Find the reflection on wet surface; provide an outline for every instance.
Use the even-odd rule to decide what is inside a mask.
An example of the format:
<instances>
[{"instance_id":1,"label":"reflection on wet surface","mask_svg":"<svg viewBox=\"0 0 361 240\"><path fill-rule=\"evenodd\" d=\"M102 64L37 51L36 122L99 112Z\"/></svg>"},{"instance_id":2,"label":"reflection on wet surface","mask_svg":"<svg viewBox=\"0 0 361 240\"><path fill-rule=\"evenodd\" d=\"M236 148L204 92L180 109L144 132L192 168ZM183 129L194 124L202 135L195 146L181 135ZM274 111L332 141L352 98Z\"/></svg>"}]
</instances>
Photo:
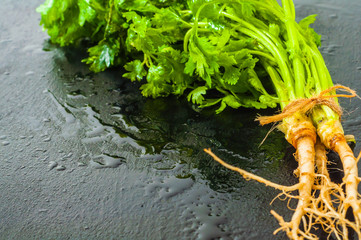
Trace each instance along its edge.
<instances>
[{"instance_id":1,"label":"reflection on wet surface","mask_svg":"<svg viewBox=\"0 0 361 240\"><path fill-rule=\"evenodd\" d=\"M138 85L121 78L122 73L114 70L96 75L91 73L80 62L83 51L71 49L56 49L54 56L54 68L62 69L59 73L60 81L52 83L57 87L48 91L49 97L57 107L61 115L65 120L63 135L77 133L83 143L94 155L105 154L112 156L124 157L124 152L129 152L139 157L140 165L153 167L160 164L148 164L154 158L165 164L167 160L179 164L179 159L188 158L184 161L199 169L203 166L198 157L207 158L202 152L202 148L209 147L216 149L222 157L251 171L256 171L278 165L279 161L282 161L286 144L281 133L274 131L268 137L264 145L258 146L269 129L260 127L254 121L257 111L246 109L239 111L230 110L220 115L215 115L212 110L193 110L191 105L185 99L172 97L155 99L147 99L141 96L138 89ZM83 69L84 72L77 72L72 75L69 68ZM205 165L203 169L209 169ZM63 75L65 72L70 75ZM273 111L263 113L268 114Z\"/></svg>"},{"instance_id":2,"label":"reflection on wet surface","mask_svg":"<svg viewBox=\"0 0 361 240\"><path fill-rule=\"evenodd\" d=\"M284 158L287 145L282 134L276 131L271 133L263 146L258 146L269 129L260 127L254 120L257 112L252 110L226 111L220 115L214 115L213 110L195 110L185 99L172 97L156 99L147 99L141 96L137 85L121 78L121 72L112 70L99 74L90 73L85 66L80 63L82 50L66 49L53 49L54 69L60 69L53 78L49 90L44 92L58 111L54 116L64 123L60 124L62 136L66 139L76 136L87 151L87 156L78 160L81 164L95 169L120 167L124 165L148 176L142 186L145 192L144 198L156 204L177 199L177 207L184 209L181 218L184 223L183 234L196 234L201 239L236 236L241 234L230 229L236 226L231 224L229 211L238 205L223 209L219 204L224 201L219 199L239 198L238 194L247 192L260 198L265 191L257 192L238 175L223 168L216 163L201 150L210 147L229 162L250 171L288 184L296 179L292 176L293 160ZM270 197L275 195L273 189L266 189ZM49 163L48 168L56 168L55 163ZM289 173L278 176L279 171L285 171ZM256 219L259 210L249 219ZM260 237L263 233L256 234L250 239ZM243 236L249 235L249 230L244 230ZM203 181L203 185L199 185L199 181ZM49 42L43 44L49 47ZM201 196L198 191L204 192ZM269 114L273 111L263 113Z\"/></svg>"}]
</instances>

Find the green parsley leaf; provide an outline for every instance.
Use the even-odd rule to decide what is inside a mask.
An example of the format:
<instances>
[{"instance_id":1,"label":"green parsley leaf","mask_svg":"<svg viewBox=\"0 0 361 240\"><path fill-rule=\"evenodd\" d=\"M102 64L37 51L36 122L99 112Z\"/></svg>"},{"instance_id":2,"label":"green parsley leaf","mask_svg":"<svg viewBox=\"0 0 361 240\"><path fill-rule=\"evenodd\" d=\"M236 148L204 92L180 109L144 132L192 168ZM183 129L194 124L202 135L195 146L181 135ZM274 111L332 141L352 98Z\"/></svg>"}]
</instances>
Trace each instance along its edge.
<instances>
[{"instance_id":1,"label":"green parsley leaf","mask_svg":"<svg viewBox=\"0 0 361 240\"><path fill-rule=\"evenodd\" d=\"M205 95L207 90L207 87L205 86L200 86L202 87L198 87L190 92L188 95L188 101L192 101L192 103L200 105L203 103L204 99L203 95Z\"/></svg>"},{"instance_id":2,"label":"green parsley leaf","mask_svg":"<svg viewBox=\"0 0 361 240\"><path fill-rule=\"evenodd\" d=\"M129 62L124 65L125 70L129 71L128 72L123 74L123 77L125 77L131 80L132 81L140 81L147 75L147 71L144 69L143 65L140 60L135 60L130 62Z\"/></svg>"},{"instance_id":3,"label":"green parsley leaf","mask_svg":"<svg viewBox=\"0 0 361 240\"><path fill-rule=\"evenodd\" d=\"M99 44L93 47L89 48L88 53L89 51L89 57L83 60L82 61L88 64L90 64L90 70L94 71L95 72L100 72L114 65L118 65L120 59L116 58L118 55L120 51L120 43L118 39L113 38L110 40L103 40L99 42Z\"/></svg>"}]
</instances>

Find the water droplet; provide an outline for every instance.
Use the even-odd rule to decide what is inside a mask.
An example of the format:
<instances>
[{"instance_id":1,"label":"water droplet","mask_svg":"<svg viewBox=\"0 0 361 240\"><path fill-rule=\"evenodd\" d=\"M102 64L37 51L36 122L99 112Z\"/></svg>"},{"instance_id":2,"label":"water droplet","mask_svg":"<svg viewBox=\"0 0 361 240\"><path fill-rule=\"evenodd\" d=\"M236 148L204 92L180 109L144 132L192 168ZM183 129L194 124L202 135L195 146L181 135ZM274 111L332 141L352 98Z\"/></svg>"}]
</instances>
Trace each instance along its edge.
<instances>
[{"instance_id":1,"label":"water droplet","mask_svg":"<svg viewBox=\"0 0 361 240\"><path fill-rule=\"evenodd\" d=\"M67 103L63 103L58 100L52 92L48 91L49 95L51 99L55 104L56 105L58 110L62 115L64 117L67 124L71 124L76 123L76 119L73 113L73 107L69 106ZM73 132L75 133L74 130Z\"/></svg>"},{"instance_id":2,"label":"water droplet","mask_svg":"<svg viewBox=\"0 0 361 240\"><path fill-rule=\"evenodd\" d=\"M23 139L25 139L27 137L22 135L18 138Z\"/></svg>"},{"instance_id":3,"label":"water droplet","mask_svg":"<svg viewBox=\"0 0 361 240\"><path fill-rule=\"evenodd\" d=\"M43 213L48 211L48 209L39 209L38 211L39 213Z\"/></svg>"},{"instance_id":4,"label":"water droplet","mask_svg":"<svg viewBox=\"0 0 361 240\"><path fill-rule=\"evenodd\" d=\"M46 118L45 119L44 117L43 122L50 122L50 119Z\"/></svg>"},{"instance_id":5,"label":"water droplet","mask_svg":"<svg viewBox=\"0 0 361 240\"><path fill-rule=\"evenodd\" d=\"M146 192L149 194L153 192L157 189L160 189L158 193L161 198L163 198L168 199L189 189L193 186L194 181L190 178L180 179L173 176L165 179L155 179L154 183L150 184L146 187Z\"/></svg>"},{"instance_id":6,"label":"water droplet","mask_svg":"<svg viewBox=\"0 0 361 240\"><path fill-rule=\"evenodd\" d=\"M68 95L67 94L68 98L76 100L79 99L86 99L86 97L82 95Z\"/></svg>"},{"instance_id":7,"label":"water droplet","mask_svg":"<svg viewBox=\"0 0 361 240\"><path fill-rule=\"evenodd\" d=\"M51 137L48 137L44 139L43 138L43 142L47 142L51 141Z\"/></svg>"},{"instance_id":8,"label":"water droplet","mask_svg":"<svg viewBox=\"0 0 361 240\"><path fill-rule=\"evenodd\" d=\"M337 49L341 47L340 45L330 44L331 45L324 46L319 49L323 52L321 53L323 53L331 55L335 55L334 54L337 50Z\"/></svg>"},{"instance_id":9,"label":"water droplet","mask_svg":"<svg viewBox=\"0 0 361 240\"><path fill-rule=\"evenodd\" d=\"M78 165L77 163L78 167L85 167L87 165L85 163L79 162L78 161Z\"/></svg>"},{"instance_id":10,"label":"water droplet","mask_svg":"<svg viewBox=\"0 0 361 240\"><path fill-rule=\"evenodd\" d=\"M121 111L122 110L121 107L117 106L112 106L113 109L117 111Z\"/></svg>"},{"instance_id":11,"label":"water droplet","mask_svg":"<svg viewBox=\"0 0 361 240\"><path fill-rule=\"evenodd\" d=\"M10 72L4 72L4 75L10 75Z\"/></svg>"},{"instance_id":12,"label":"water droplet","mask_svg":"<svg viewBox=\"0 0 361 240\"><path fill-rule=\"evenodd\" d=\"M48 165L49 169L50 170L51 170L57 166L58 164L58 163L54 161L50 161Z\"/></svg>"},{"instance_id":13,"label":"water droplet","mask_svg":"<svg viewBox=\"0 0 361 240\"><path fill-rule=\"evenodd\" d=\"M12 39L2 39L1 41L0 39L0 43L5 43L12 42Z\"/></svg>"},{"instance_id":14,"label":"water droplet","mask_svg":"<svg viewBox=\"0 0 361 240\"><path fill-rule=\"evenodd\" d=\"M336 14L332 14L328 16L333 19L339 18L338 17L338 15Z\"/></svg>"},{"instance_id":15,"label":"water droplet","mask_svg":"<svg viewBox=\"0 0 361 240\"><path fill-rule=\"evenodd\" d=\"M85 99L86 97L86 93L79 89L77 90L76 90L69 92L68 96L67 94L68 98L75 99Z\"/></svg>"},{"instance_id":16,"label":"water droplet","mask_svg":"<svg viewBox=\"0 0 361 240\"><path fill-rule=\"evenodd\" d=\"M36 148L35 151L44 152L48 151L45 149Z\"/></svg>"},{"instance_id":17,"label":"water droplet","mask_svg":"<svg viewBox=\"0 0 361 240\"><path fill-rule=\"evenodd\" d=\"M2 140L6 139L7 136L6 135L2 135L1 137L0 135L0 140Z\"/></svg>"},{"instance_id":18,"label":"water droplet","mask_svg":"<svg viewBox=\"0 0 361 240\"><path fill-rule=\"evenodd\" d=\"M57 171L63 171L67 168L64 167L66 166L60 165L55 168Z\"/></svg>"},{"instance_id":19,"label":"water droplet","mask_svg":"<svg viewBox=\"0 0 361 240\"><path fill-rule=\"evenodd\" d=\"M117 118L117 120L121 122L125 127L125 128L135 132L140 132L140 131L137 127L133 125L128 121L124 115L120 114L113 114L112 116L116 118Z\"/></svg>"},{"instance_id":20,"label":"water droplet","mask_svg":"<svg viewBox=\"0 0 361 240\"><path fill-rule=\"evenodd\" d=\"M33 71L29 71L25 73L26 76L33 75L35 73Z\"/></svg>"},{"instance_id":21,"label":"water droplet","mask_svg":"<svg viewBox=\"0 0 361 240\"><path fill-rule=\"evenodd\" d=\"M0 143L4 146L6 146L10 144L11 143L7 141L3 141Z\"/></svg>"},{"instance_id":22,"label":"water droplet","mask_svg":"<svg viewBox=\"0 0 361 240\"><path fill-rule=\"evenodd\" d=\"M110 156L103 154L98 156L97 156L93 158L90 162L90 166L91 166L97 169L104 168L115 168L122 164L124 162L124 158L120 157Z\"/></svg>"}]
</instances>

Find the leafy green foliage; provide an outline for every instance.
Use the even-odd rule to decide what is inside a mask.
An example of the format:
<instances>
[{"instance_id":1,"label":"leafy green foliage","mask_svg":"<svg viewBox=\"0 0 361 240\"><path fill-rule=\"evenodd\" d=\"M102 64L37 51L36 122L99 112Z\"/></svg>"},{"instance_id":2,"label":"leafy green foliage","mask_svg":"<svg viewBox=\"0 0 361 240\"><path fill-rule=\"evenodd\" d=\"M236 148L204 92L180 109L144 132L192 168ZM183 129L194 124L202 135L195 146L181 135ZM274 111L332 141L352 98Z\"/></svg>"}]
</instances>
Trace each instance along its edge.
<instances>
[{"instance_id":1,"label":"leafy green foliage","mask_svg":"<svg viewBox=\"0 0 361 240\"><path fill-rule=\"evenodd\" d=\"M299 26L303 29L303 34L305 34L310 41L315 43L317 46L321 46L321 36L314 31L314 29L310 28L309 25L315 22L316 18L317 15L311 15L303 19L299 22Z\"/></svg>"},{"instance_id":2,"label":"leafy green foliage","mask_svg":"<svg viewBox=\"0 0 361 240\"><path fill-rule=\"evenodd\" d=\"M64 46L75 43L79 39L92 35L96 29L97 25L97 13L90 5L89 0L81 0L77 1L71 0L66 0L62 1L56 0L47 0L44 4L38 7L37 12L41 13L42 17L40 22L48 32L53 42L59 44L60 46Z\"/></svg>"},{"instance_id":3,"label":"leafy green foliage","mask_svg":"<svg viewBox=\"0 0 361 240\"><path fill-rule=\"evenodd\" d=\"M142 62L139 60L133 60L135 61L128 62L124 67L126 71L128 71L127 73L123 74L123 77L125 77L133 81L137 81L135 80L141 81L147 74L147 73L144 68Z\"/></svg>"},{"instance_id":4,"label":"leafy green foliage","mask_svg":"<svg viewBox=\"0 0 361 240\"><path fill-rule=\"evenodd\" d=\"M286 28L287 20L281 6L274 0L252 0L246 1L228 0L55 0L48 0L36 10L42 15L40 24L47 30L53 42L63 46L74 44L79 40L85 38L90 39L93 45L88 51L90 56L83 60L96 73L113 66L122 65L125 71L123 77L143 83L140 89L144 96L156 98L172 94L179 95L187 94L187 99L201 108L214 106L218 114L227 107L236 108L242 107L259 108L275 107L294 97L292 60L296 56L307 64L311 55L307 44L320 44L320 38L309 25L314 22L316 16L309 16L293 27L297 34L297 40L302 46L302 51L291 47L296 42L290 38ZM305 90L307 95L315 90L315 79L308 73ZM272 74L267 74L272 67Z\"/></svg>"},{"instance_id":5,"label":"leafy green foliage","mask_svg":"<svg viewBox=\"0 0 361 240\"><path fill-rule=\"evenodd\" d=\"M203 102L205 100L203 95L207 94L206 93L207 87L205 86L200 86L202 87L198 87L190 92L188 95L188 101L192 101L195 104L201 105Z\"/></svg>"},{"instance_id":6,"label":"leafy green foliage","mask_svg":"<svg viewBox=\"0 0 361 240\"><path fill-rule=\"evenodd\" d=\"M120 60L121 59L116 57L119 55L120 49L120 44L119 40L115 38L112 38L108 40L104 39L98 43L99 44L88 49L89 55L90 56L82 61L85 62L90 65L89 69L95 72L100 72L112 66L117 65Z\"/></svg>"}]
</instances>

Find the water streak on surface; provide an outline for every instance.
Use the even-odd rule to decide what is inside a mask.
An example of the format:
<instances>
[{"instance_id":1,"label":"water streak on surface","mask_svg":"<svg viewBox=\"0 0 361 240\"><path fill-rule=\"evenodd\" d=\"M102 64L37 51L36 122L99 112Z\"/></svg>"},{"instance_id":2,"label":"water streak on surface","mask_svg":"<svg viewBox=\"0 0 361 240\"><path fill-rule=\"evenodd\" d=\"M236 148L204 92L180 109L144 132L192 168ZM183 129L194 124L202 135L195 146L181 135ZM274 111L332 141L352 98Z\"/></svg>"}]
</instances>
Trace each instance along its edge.
<instances>
[{"instance_id":1,"label":"water streak on surface","mask_svg":"<svg viewBox=\"0 0 361 240\"><path fill-rule=\"evenodd\" d=\"M159 189L157 193L161 199L166 199L166 200L178 194L180 194L188 189L192 187L194 181L190 178L182 179L177 178L177 177L172 176L165 179L159 178L154 178L150 184L146 186L146 192L148 195L152 193L157 189Z\"/></svg>"},{"instance_id":2,"label":"water streak on surface","mask_svg":"<svg viewBox=\"0 0 361 240\"><path fill-rule=\"evenodd\" d=\"M112 116L119 120L125 127L127 129L128 129L133 132L139 133L141 131L138 128L127 121L124 115L120 114L113 114Z\"/></svg>"},{"instance_id":3,"label":"water streak on surface","mask_svg":"<svg viewBox=\"0 0 361 240\"><path fill-rule=\"evenodd\" d=\"M85 143L96 143L101 142L110 141L114 143L119 146L124 144L128 144L138 150L140 150L143 154L146 152L145 148L139 145L136 140L128 136L118 127L103 123L99 116L99 114L94 107L88 105L82 108L83 113L86 113L86 118L82 120L85 121L86 132L85 133L86 137L82 141Z\"/></svg>"},{"instance_id":4,"label":"water streak on surface","mask_svg":"<svg viewBox=\"0 0 361 240\"><path fill-rule=\"evenodd\" d=\"M91 166L97 169L106 168L115 168L124 163L124 158L119 157L115 156L105 155L107 154L103 154L98 156L93 157L91 161L90 162L90 166Z\"/></svg>"},{"instance_id":5,"label":"water streak on surface","mask_svg":"<svg viewBox=\"0 0 361 240\"><path fill-rule=\"evenodd\" d=\"M50 161L48 165L49 170L51 170L59 165L58 164L58 163L54 161Z\"/></svg>"},{"instance_id":6,"label":"water streak on surface","mask_svg":"<svg viewBox=\"0 0 361 240\"><path fill-rule=\"evenodd\" d=\"M64 118L67 124L76 122L75 121L75 119L74 115L70 109L70 107L65 103L60 102L51 91L48 90L47 92L49 93L50 98L57 107L58 111L61 113Z\"/></svg>"}]
</instances>

